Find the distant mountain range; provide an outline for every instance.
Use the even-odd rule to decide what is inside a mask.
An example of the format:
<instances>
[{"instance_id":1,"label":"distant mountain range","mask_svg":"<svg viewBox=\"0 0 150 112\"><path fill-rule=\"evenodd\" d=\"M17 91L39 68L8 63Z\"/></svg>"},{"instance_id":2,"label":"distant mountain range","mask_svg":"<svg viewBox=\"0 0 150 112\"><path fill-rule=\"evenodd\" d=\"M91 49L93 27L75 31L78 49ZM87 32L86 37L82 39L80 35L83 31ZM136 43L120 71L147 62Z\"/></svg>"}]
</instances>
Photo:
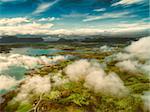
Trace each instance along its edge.
<instances>
[{"instance_id":1,"label":"distant mountain range","mask_svg":"<svg viewBox=\"0 0 150 112\"><path fill-rule=\"evenodd\" d=\"M149 36L147 35L128 36L124 36L126 35L121 36L113 37L115 36L93 35L87 36L71 35L60 35L62 36L58 35L22 35L8 36L4 35L6 36L0 36L0 43L40 43L44 42L49 43L60 43L77 42L92 42L109 43L121 43L133 41L138 40L138 38L144 37L145 36Z\"/></svg>"},{"instance_id":2,"label":"distant mountain range","mask_svg":"<svg viewBox=\"0 0 150 112\"><path fill-rule=\"evenodd\" d=\"M20 38L16 36L1 36L0 41L0 43L30 43L34 42L32 43L44 42L44 39L40 37L31 38L27 37Z\"/></svg>"}]
</instances>

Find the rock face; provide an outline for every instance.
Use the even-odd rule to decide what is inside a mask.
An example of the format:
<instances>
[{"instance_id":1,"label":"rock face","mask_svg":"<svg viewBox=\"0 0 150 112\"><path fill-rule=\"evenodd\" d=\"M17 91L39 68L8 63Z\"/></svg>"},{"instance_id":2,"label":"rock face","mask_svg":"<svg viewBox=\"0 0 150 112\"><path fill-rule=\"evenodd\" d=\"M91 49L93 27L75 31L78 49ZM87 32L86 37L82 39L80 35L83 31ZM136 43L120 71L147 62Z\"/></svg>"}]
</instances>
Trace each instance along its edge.
<instances>
[{"instance_id":1,"label":"rock face","mask_svg":"<svg viewBox=\"0 0 150 112\"><path fill-rule=\"evenodd\" d=\"M42 38L38 37L33 38L25 37L21 38L14 36L4 36L0 38L0 43L30 43L34 42L35 43L40 42L44 42L44 40Z\"/></svg>"}]
</instances>

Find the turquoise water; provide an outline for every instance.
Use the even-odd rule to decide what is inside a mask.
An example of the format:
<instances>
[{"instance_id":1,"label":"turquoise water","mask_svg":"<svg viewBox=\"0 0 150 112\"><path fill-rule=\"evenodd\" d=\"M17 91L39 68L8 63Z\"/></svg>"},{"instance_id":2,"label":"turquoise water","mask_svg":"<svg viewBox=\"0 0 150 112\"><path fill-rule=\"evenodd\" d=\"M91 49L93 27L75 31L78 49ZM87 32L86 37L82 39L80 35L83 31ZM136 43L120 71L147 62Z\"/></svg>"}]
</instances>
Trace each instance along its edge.
<instances>
[{"instance_id":1,"label":"turquoise water","mask_svg":"<svg viewBox=\"0 0 150 112\"><path fill-rule=\"evenodd\" d=\"M17 80L19 80L23 78L25 73L27 72L27 69L23 67L16 66L12 66L10 67L9 68L9 69L2 72L4 75L8 75L7 74L12 77L13 77Z\"/></svg>"},{"instance_id":2,"label":"turquoise water","mask_svg":"<svg viewBox=\"0 0 150 112\"><path fill-rule=\"evenodd\" d=\"M10 69L2 71L3 76L4 75L8 75L16 79L16 80L20 80L23 79L25 72L26 74L27 69L23 68L25 67L12 66L10 67L8 68ZM8 90L3 89L1 90L0 88L0 95L3 94L4 94L10 91L11 90L15 89L17 87L14 86L12 87Z\"/></svg>"},{"instance_id":3,"label":"turquoise water","mask_svg":"<svg viewBox=\"0 0 150 112\"><path fill-rule=\"evenodd\" d=\"M5 89L0 90L0 95L4 94L12 90L16 89L15 85L14 87L12 87L8 90L3 90Z\"/></svg>"},{"instance_id":4,"label":"turquoise water","mask_svg":"<svg viewBox=\"0 0 150 112\"><path fill-rule=\"evenodd\" d=\"M24 55L35 56L39 56L43 55L52 54L59 52L63 51L62 50L56 49L42 49L27 47L23 48L14 48L9 52L11 53ZM27 69L23 67L19 66L17 66L13 65L15 66L10 66L7 70L3 71L2 75L3 74L10 75L10 76L16 78L14 79L19 80L23 78L25 73L27 72Z\"/></svg>"},{"instance_id":5,"label":"turquoise water","mask_svg":"<svg viewBox=\"0 0 150 112\"><path fill-rule=\"evenodd\" d=\"M43 49L35 48L27 47L25 48L13 48L11 51L11 53L23 54L24 55L36 56L45 55L49 55L59 52L63 52L63 50L57 49Z\"/></svg>"},{"instance_id":6,"label":"turquoise water","mask_svg":"<svg viewBox=\"0 0 150 112\"><path fill-rule=\"evenodd\" d=\"M13 48L10 52L10 53L15 54L27 55L32 56L37 56L46 55L50 55L58 52L62 52L62 50L56 49L43 49L35 48L28 47L24 48ZM1 75L8 75L16 79L16 80L20 80L23 79L25 74L25 73L29 70L24 67L13 65L15 66L11 65L13 66L8 66L10 67L6 70L3 70L0 74ZM0 90L0 94L4 94L11 90L15 89L15 87L11 87L11 89L7 90Z\"/></svg>"},{"instance_id":7,"label":"turquoise water","mask_svg":"<svg viewBox=\"0 0 150 112\"><path fill-rule=\"evenodd\" d=\"M63 52L63 50L55 49L42 49L36 48L27 47L23 48L13 48L10 52L10 53L15 54L27 55L32 56L36 56L47 55L51 55L58 52ZM1 75L8 75L16 79L16 80L20 80L24 78L25 74L25 73L29 70L24 67L13 65L12 66L8 66L10 67L6 70L3 70L0 74ZM9 90L0 90L0 94L2 94L6 93L11 90L15 88L16 87L13 87ZM51 56L46 56L49 58L51 58Z\"/></svg>"}]
</instances>

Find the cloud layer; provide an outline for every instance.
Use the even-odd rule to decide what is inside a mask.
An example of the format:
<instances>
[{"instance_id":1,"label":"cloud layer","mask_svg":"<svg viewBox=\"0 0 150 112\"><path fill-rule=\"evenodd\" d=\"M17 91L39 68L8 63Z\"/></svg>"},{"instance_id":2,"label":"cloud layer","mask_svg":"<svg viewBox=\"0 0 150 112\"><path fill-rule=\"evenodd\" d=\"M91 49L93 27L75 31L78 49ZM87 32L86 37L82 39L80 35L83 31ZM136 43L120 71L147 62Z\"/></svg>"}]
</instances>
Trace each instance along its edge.
<instances>
[{"instance_id":1,"label":"cloud layer","mask_svg":"<svg viewBox=\"0 0 150 112\"><path fill-rule=\"evenodd\" d=\"M140 39L139 40L132 43L132 44L128 46L124 49L125 51L126 52L117 54L116 59L120 61L120 62L117 63L116 66L121 67L119 68L125 71L132 72L138 72L149 75L149 79L150 77L150 49L149 51L150 45L150 37L145 37Z\"/></svg>"},{"instance_id":2,"label":"cloud layer","mask_svg":"<svg viewBox=\"0 0 150 112\"><path fill-rule=\"evenodd\" d=\"M95 62L90 62L86 60L81 60L77 61L72 64L67 66L65 70L65 72L71 81L85 81L84 86L99 93L99 92L105 94L109 94L119 96L123 96L127 94L128 94L129 91L128 90L124 85L122 80L119 78L117 74L113 73L106 74L105 72L99 63Z\"/></svg>"},{"instance_id":3,"label":"cloud layer","mask_svg":"<svg viewBox=\"0 0 150 112\"><path fill-rule=\"evenodd\" d=\"M10 90L12 86L13 87L19 84L20 82L20 81L24 80L24 79L20 79L18 80L14 78L16 77L7 76L8 75L13 75L8 73L6 76L6 72L7 73L6 71L8 71L12 68L10 67L22 67L26 69L32 69L39 66L44 65L49 65L57 62L63 60L65 60L69 57L65 56L55 56L50 58L44 57L46 56L34 57L25 55L15 54L1 54L0 57L0 90ZM35 77L35 80L40 81L40 80L39 78ZM44 91L42 87L42 89L40 88L39 91ZM25 79L26 80L30 80L30 77L26 78L28 79ZM34 84L38 86L35 87L37 87L41 84L42 84L42 82L38 85L36 84ZM44 84L44 82L41 78L41 80L41 82L42 80ZM39 86L41 87L42 86L44 87L43 85ZM38 91L37 89L34 91ZM4 73L5 75L3 75ZM33 79L34 81L34 78Z\"/></svg>"},{"instance_id":4,"label":"cloud layer","mask_svg":"<svg viewBox=\"0 0 150 112\"><path fill-rule=\"evenodd\" d=\"M27 34L36 35L40 34L45 35L93 35L98 34L112 35L117 35L121 33L121 35L125 33L126 34L130 34L134 33L134 35L138 34L140 32L146 32L150 27L150 25L146 22L143 20L131 23L127 22L118 23L102 24L97 27L84 27L69 29L60 28L60 27L56 29L52 27L57 27L54 23L54 21L58 21L62 19L62 18L51 17L45 18L33 19L25 17L17 17L15 18L1 18L0 21L0 35L10 35L23 34L23 35ZM93 16L86 14L86 16L80 14L64 15L64 18L73 18L81 16L82 17L87 17L82 21L87 22L104 19L113 18L123 18L129 16L127 17L134 16L129 13L130 12L119 12L117 13L105 13L99 16Z\"/></svg>"},{"instance_id":5,"label":"cloud layer","mask_svg":"<svg viewBox=\"0 0 150 112\"><path fill-rule=\"evenodd\" d=\"M26 18L21 18L22 17L18 18L6 18L0 19L0 33L1 31L0 35L6 34L7 35L23 34L38 34L42 33L43 34L49 31L50 29L53 25L52 23L47 23L47 24L39 22L38 21Z\"/></svg>"},{"instance_id":6,"label":"cloud layer","mask_svg":"<svg viewBox=\"0 0 150 112\"><path fill-rule=\"evenodd\" d=\"M15 54L4 54L0 55L0 73L5 70L9 69L9 67L13 66L17 66L26 68L27 69L31 69L37 67L39 65L46 65L54 63L58 61L67 59L67 57L63 56L55 56L51 58L47 58L46 56L34 57L25 55Z\"/></svg>"}]
</instances>

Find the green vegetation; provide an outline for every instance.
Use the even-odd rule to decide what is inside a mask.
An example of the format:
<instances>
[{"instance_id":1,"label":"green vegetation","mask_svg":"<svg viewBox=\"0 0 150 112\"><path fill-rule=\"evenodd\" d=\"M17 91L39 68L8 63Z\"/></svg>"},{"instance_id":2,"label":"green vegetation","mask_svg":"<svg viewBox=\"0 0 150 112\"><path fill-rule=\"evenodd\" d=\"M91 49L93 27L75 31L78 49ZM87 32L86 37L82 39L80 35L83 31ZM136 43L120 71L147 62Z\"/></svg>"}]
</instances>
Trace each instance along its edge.
<instances>
[{"instance_id":1,"label":"green vegetation","mask_svg":"<svg viewBox=\"0 0 150 112\"><path fill-rule=\"evenodd\" d=\"M105 69L106 73L108 73L112 71L118 74L121 79L124 83L125 85L130 91L129 95L122 97L110 96L98 93L95 93L87 88L83 87L83 82L74 82L70 81L62 84L60 86L52 87L51 91L48 93L42 95L42 98L37 108L38 112L144 112L143 99L142 101L141 95L143 95L143 92L148 91L150 87L149 83L150 83L149 79L148 78L145 74L138 73L136 74L122 71L117 67L114 65L118 62L116 61L111 61L107 63L107 67L103 69ZM84 46L80 47L76 45L70 47L69 45L64 46L66 45L60 46L62 45L56 45L55 48L60 48L67 51L55 54L54 55L60 54L63 55L72 55L76 57L76 59L96 59L98 62L103 63L105 58L110 55L119 51L117 48L116 51L110 52L100 52L99 50L93 51L93 48L88 47L88 48ZM7 112L26 112L30 110L31 109L33 109L39 100L40 95L34 95L29 101L24 103L20 102L14 102L13 98L8 99L9 103L5 104L5 109L3 109ZM75 60L68 60L66 61L61 61L61 62L54 65L47 66L39 68L35 70L33 70L34 72L27 73L26 75L30 75L32 76L37 75L44 76L49 74L50 73L57 73L62 70L62 75L61 77L65 79L66 75L63 71L65 67L74 61ZM47 46L47 48L53 47L52 46L52 45ZM81 52L76 51L81 49ZM52 79L51 82L53 83Z\"/></svg>"}]
</instances>

